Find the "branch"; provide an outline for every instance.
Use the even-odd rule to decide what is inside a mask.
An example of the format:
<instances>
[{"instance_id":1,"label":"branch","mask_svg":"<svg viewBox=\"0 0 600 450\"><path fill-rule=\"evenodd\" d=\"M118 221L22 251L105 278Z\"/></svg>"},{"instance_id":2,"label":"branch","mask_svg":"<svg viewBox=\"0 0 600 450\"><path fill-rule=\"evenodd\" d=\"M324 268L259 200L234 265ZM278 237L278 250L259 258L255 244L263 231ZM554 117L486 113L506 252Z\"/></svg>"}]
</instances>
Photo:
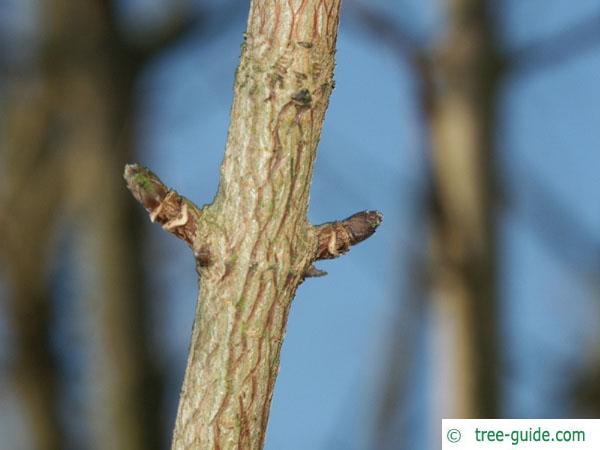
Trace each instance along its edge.
<instances>
[{"instance_id":1,"label":"branch","mask_svg":"<svg viewBox=\"0 0 600 450\"><path fill-rule=\"evenodd\" d=\"M432 59L420 45L416 38L406 31L406 27L382 13L376 12L374 8L365 7L362 3L353 1L351 11L353 11L362 25L361 29L367 30L370 36L381 41L392 49L401 60L407 60L417 75L421 84L418 95L421 102L423 111L428 115L431 109L433 85L434 84Z\"/></svg>"},{"instance_id":2,"label":"branch","mask_svg":"<svg viewBox=\"0 0 600 450\"><path fill-rule=\"evenodd\" d=\"M129 164L125 166L124 176L128 188L134 197L149 213L151 221L159 223L165 230L188 243L191 248L196 240L197 232L197 224L202 212L189 200L170 189L150 170L135 164Z\"/></svg>"},{"instance_id":3,"label":"branch","mask_svg":"<svg viewBox=\"0 0 600 450\"><path fill-rule=\"evenodd\" d=\"M504 64L510 74L521 75L563 63L600 45L600 12L579 22L567 29L538 40L504 56Z\"/></svg>"},{"instance_id":4,"label":"branch","mask_svg":"<svg viewBox=\"0 0 600 450\"><path fill-rule=\"evenodd\" d=\"M373 235L383 219L383 214L378 211L364 211L355 214L341 221L331 222L320 225L316 227L318 239L318 245L315 260L332 259L342 255L348 251L353 246L359 243Z\"/></svg>"},{"instance_id":5,"label":"branch","mask_svg":"<svg viewBox=\"0 0 600 450\"><path fill-rule=\"evenodd\" d=\"M350 11L354 13L360 22L371 35L383 41L389 45L399 54L407 58L418 67L424 64L425 59L425 54L421 49L417 40L406 31L404 26L389 16L375 11L374 8L365 7L361 2L352 1Z\"/></svg>"},{"instance_id":6,"label":"branch","mask_svg":"<svg viewBox=\"0 0 600 450\"><path fill-rule=\"evenodd\" d=\"M200 210L187 200L168 188L150 171L135 165L126 166L125 175L129 189L154 220L193 247L202 280L201 297L198 301L187 366L173 435L172 450L241 448L257 450L263 447L272 395L279 367L280 353L291 303L297 288L306 276L323 275L312 264L315 260L338 256L372 234L381 221L381 213L364 211L343 221L312 227L306 218L313 167L325 113L333 86L334 55L339 21L340 0L253 0L235 83L230 125L218 192L213 203Z\"/></svg>"},{"instance_id":7,"label":"branch","mask_svg":"<svg viewBox=\"0 0 600 450\"><path fill-rule=\"evenodd\" d=\"M571 273L591 279L595 279L600 272L600 239L594 229L589 227L551 188L536 176L536 172L530 167L525 166L513 179L518 184L514 187L520 191L519 195L513 192L506 206L512 206L521 217L534 229L536 236L542 240L561 262L565 264Z\"/></svg>"},{"instance_id":8,"label":"branch","mask_svg":"<svg viewBox=\"0 0 600 450\"><path fill-rule=\"evenodd\" d=\"M195 28L201 22L202 16L192 12L190 6L179 5L173 13L171 13L163 25L156 28L148 30L136 39L121 28L119 21L118 12L115 0L96 0L107 26L109 35L118 48L131 56L129 57L141 67L148 59L167 48Z\"/></svg>"},{"instance_id":9,"label":"branch","mask_svg":"<svg viewBox=\"0 0 600 450\"><path fill-rule=\"evenodd\" d=\"M199 15L190 13L180 12L171 17L166 24L150 34L150 39L143 39L138 43L130 45L132 51L138 54L141 60L145 61L161 52L192 31L201 23L202 19Z\"/></svg>"}]
</instances>

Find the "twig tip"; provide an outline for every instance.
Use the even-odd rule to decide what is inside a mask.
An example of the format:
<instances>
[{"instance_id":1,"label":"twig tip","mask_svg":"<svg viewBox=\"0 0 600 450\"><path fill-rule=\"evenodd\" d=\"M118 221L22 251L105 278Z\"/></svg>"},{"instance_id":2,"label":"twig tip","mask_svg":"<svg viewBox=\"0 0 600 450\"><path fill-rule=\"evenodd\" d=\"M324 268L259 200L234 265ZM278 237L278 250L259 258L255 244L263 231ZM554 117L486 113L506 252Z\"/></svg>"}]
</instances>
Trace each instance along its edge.
<instances>
[{"instance_id":1,"label":"twig tip","mask_svg":"<svg viewBox=\"0 0 600 450\"><path fill-rule=\"evenodd\" d=\"M315 260L335 258L345 253L353 246L373 235L376 230L383 220L383 214L375 210L370 211L362 211L351 216L343 220L324 224L317 227L318 241L318 247Z\"/></svg>"}]
</instances>

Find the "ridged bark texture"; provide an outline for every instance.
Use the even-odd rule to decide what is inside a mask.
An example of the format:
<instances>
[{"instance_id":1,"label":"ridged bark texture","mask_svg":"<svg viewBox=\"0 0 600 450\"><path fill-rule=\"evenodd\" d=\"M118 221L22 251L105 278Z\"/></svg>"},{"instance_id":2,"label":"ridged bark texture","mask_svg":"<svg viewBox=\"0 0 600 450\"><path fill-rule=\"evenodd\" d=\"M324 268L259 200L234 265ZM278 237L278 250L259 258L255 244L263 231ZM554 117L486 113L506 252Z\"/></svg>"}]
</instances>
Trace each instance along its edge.
<instances>
[{"instance_id":1,"label":"ridged bark texture","mask_svg":"<svg viewBox=\"0 0 600 450\"><path fill-rule=\"evenodd\" d=\"M124 176L133 195L148 211L151 219L193 247L201 285L190 350L173 439L173 450L209 449L261 449L264 443L268 417L289 309L297 286L306 278L325 275L312 265L315 260L336 258L373 234L383 219L378 211L363 211L343 220L312 227L306 217L313 163L325 113L333 86L332 78L340 1L308 0L254 0L251 5L247 31L235 83L235 95L218 196L212 204L200 209L187 199L167 188L155 174L134 164L126 166Z\"/></svg>"},{"instance_id":2,"label":"ridged bark texture","mask_svg":"<svg viewBox=\"0 0 600 450\"><path fill-rule=\"evenodd\" d=\"M309 224L306 217L312 168L325 112L333 85L332 77L340 0L255 0L251 4L247 31L235 83L235 96L219 191L214 203L203 210L194 249L210 255L208 266L200 267L201 291L173 441L173 449L260 449L263 445L274 384L279 368L279 357L290 305L296 289L313 260L317 244L316 232Z\"/></svg>"}]
</instances>

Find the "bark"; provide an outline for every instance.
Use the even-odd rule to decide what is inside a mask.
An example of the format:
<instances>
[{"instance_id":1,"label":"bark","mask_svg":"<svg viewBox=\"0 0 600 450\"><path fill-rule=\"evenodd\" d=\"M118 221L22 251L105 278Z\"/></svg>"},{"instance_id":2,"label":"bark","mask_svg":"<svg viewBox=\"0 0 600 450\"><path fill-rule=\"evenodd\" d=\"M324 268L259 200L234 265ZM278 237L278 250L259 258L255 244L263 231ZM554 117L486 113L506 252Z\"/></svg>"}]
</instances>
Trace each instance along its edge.
<instances>
[{"instance_id":1,"label":"bark","mask_svg":"<svg viewBox=\"0 0 600 450\"><path fill-rule=\"evenodd\" d=\"M340 0L254 0L251 4L247 30L234 88L235 92L230 126L218 193L213 203L200 209L188 200L169 190L151 172L137 166L127 166L124 177L135 196L164 228L187 241L194 251L201 286L187 367L173 437L172 449L261 449L264 443L269 411L289 309L296 289L306 276L315 275L314 260L336 256L374 232L381 221L380 213L366 212L343 221L316 227L310 225L306 217L312 169L325 112L333 85L334 56L339 17Z\"/></svg>"}]
</instances>

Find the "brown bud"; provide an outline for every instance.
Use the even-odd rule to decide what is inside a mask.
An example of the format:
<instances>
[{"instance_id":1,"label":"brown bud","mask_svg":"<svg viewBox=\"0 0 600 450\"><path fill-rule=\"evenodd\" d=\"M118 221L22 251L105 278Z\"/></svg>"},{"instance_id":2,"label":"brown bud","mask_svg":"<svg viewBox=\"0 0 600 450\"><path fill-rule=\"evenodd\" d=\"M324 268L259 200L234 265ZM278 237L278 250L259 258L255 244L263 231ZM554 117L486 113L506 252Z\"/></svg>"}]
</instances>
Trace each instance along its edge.
<instances>
[{"instance_id":1,"label":"brown bud","mask_svg":"<svg viewBox=\"0 0 600 450\"><path fill-rule=\"evenodd\" d=\"M197 230L197 222L200 212L196 206L173 190L168 189L160 179L150 170L135 164L129 164L125 166L124 176L128 188L136 199L149 213L151 221L159 223L165 230L184 240L191 246L194 242Z\"/></svg>"},{"instance_id":2,"label":"brown bud","mask_svg":"<svg viewBox=\"0 0 600 450\"><path fill-rule=\"evenodd\" d=\"M370 237L381 223L383 219L382 213L375 211L364 211L355 214L341 221L327 223L317 227L318 243L318 247L315 259L331 259L341 255L348 251L350 247Z\"/></svg>"}]
</instances>

